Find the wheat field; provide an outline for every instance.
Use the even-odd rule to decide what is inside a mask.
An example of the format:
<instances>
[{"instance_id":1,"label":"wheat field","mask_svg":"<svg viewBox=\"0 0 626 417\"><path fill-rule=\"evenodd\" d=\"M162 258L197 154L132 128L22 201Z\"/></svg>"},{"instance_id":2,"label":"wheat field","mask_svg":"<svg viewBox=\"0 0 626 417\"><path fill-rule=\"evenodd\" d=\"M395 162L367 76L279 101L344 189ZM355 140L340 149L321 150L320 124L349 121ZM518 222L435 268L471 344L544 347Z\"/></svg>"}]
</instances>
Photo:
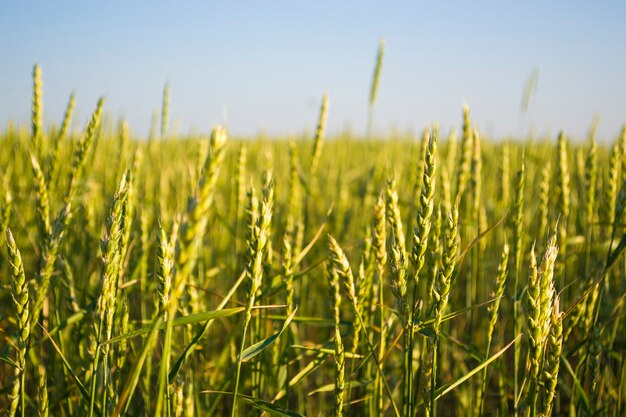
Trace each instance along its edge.
<instances>
[{"instance_id":1,"label":"wheat field","mask_svg":"<svg viewBox=\"0 0 626 417\"><path fill-rule=\"evenodd\" d=\"M71 130L75 97L71 95L63 121L44 127L42 70L34 67L31 126L5 125L0 134L0 411L9 416L304 416L623 416L626 412L625 324L626 268L626 128L609 141L597 141L594 125L587 138L569 138L566 132L540 140L483 137L473 124L469 107L459 108L459 128L446 133L431 125L418 137L341 135L326 138L326 117L333 97L323 96L314 135L290 138L233 138L225 127L215 126L210 135L186 136L169 134L169 86L164 91L160 126L146 139L132 134L132 127L105 118L106 102L99 100L81 132ZM372 121L383 50L381 43L369 103Z\"/></svg>"}]
</instances>

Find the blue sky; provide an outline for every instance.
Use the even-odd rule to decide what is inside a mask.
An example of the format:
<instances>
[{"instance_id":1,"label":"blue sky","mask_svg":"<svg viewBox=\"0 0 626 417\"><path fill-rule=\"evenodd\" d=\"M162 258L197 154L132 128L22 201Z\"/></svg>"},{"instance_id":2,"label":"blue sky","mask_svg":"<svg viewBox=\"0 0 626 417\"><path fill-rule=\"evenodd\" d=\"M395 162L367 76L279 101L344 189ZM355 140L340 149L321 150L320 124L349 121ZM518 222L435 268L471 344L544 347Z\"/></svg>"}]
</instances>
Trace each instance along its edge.
<instances>
[{"instance_id":1,"label":"blue sky","mask_svg":"<svg viewBox=\"0 0 626 417\"><path fill-rule=\"evenodd\" d=\"M107 113L127 119L134 133L147 135L152 112L159 109L164 82L171 83L171 115L179 132L206 131L226 115L229 129L236 134L296 134L314 128L321 96L325 91L330 95L329 130L336 133L347 127L358 133L365 130L369 87L379 37L385 37L387 46L375 116L375 128L379 133L393 129L417 131L434 121L444 129L460 124L462 103L469 103L474 120L485 134L498 136L527 134L533 128L538 134L554 136L560 128L573 136L584 137L595 115L600 117L600 136L607 140L617 135L626 117L626 2L540 1L445 1L309 1L206 2L190 1L120 1L92 2L7 1L0 3L0 126L7 120L28 121L32 65L38 62L43 68L46 123L59 121L71 90L77 92L77 127L81 126L101 94L107 98ZM527 113L522 113L520 104L525 81L535 68L539 73L538 86Z\"/></svg>"}]
</instances>

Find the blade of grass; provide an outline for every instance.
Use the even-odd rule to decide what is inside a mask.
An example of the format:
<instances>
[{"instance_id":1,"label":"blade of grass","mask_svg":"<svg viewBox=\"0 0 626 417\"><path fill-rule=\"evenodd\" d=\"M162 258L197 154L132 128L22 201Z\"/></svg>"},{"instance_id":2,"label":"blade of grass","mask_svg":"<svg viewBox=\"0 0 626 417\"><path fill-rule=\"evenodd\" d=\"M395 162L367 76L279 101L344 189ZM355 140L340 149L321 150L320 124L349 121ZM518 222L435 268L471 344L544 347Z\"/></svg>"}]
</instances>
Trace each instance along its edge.
<instances>
[{"instance_id":1,"label":"blade of grass","mask_svg":"<svg viewBox=\"0 0 626 417\"><path fill-rule=\"evenodd\" d=\"M305 417L304 415L292 410L287 410L269 402L239 393L237 397L239 401L241 401L257 409L268 413L273 416L286 417ZM210 394L229 395L233 395L233 392L221 391L213 391L207 390L205 391L201 391L200 394Z\"/></svg>"},{"instance_id":2,"label":"blade of grass","mask_svg":"<svg viewBox=\"0 0 626 417\"><path fill-rule=\"evenodd\" d=\"M297 311L297 306L284 323L280 331L265 339L250 346L243 351L241 357L241 362L246 362L253 358L259 354L264 350L273 344L283 333L288 327L291 322Z\"/></svg>"},{"instance_id":3,"label":"blade of grass","mask_svg":"<svg viewBox=\"0 0 626 417\"><path fill-rule=\"evenodd\" d=\"M190 344L185 349L173 366L168 376L169 383L172 384L178 374L184 363L195 349L210 327L213 322L213 319L209 319L204 324L202 328L194 337ZM233 286L217 307L216 311L221 311L235 293L237 289L244 280L246 276L245 269L240 275ZM244 310L242 306L240 310Z\"/></svg>"},{"instance_id":4,"label":"blade of grass","mask_svg":"<svg viewBox=\"0 0 626 417\"><path fill-rule=\"evenodd\" d=\"M180 317L173 320L173 326L175 327L198 323L206 320L210 320L227 317L237 314L243 311L244 307L237 307L223 310L215 310L207 312L198 313ZM153 323L149 326L146 326L123 335L117 336L102 343L102 345L116 343L120 341L150 333L154 325ZM165 328L165 323L161 322L156 330L161 330Z\"/></svg>"},{"instance_id":5,"label":"blade of grass","mask_svg":"<svg viewBox=\"0 0 626 417\"><path fill-rule=\"evenodd\" d=\"M312 391L306 395L311 396L319 393L332 392L335 388L335 383L331 384L327 384ZM345 384L352 389L369 385L374 381L367 381L355 380Z\"/></svg>"},{"instance_id":6,"label":"blade of grass","mask_svg":"<svg viewBox=\"0 0 626 417\"><path fill-rule=\"evenodd\" d=\"M77 375L60 349L53 339L44 327L40 325L40 326L53 347L58 354L71 377L74 382L78 388L81 394L85 399L88 403L90 400L90 396L85 386L80 380ZM95 411L96 415L100 416L101 414L99 410L96 405Z\"/></svg>"},{"instance_id":7,"label":"blade of grass","mask_svg":"<svg viewBox=\"0 0 626 417\"><path fill-rule=\"evenodd\" d=\"M130 371L125 385L119 397L117 406L111 415L111 417L116 417L123 413L127 410L128 404L130 404L129 400L134 392L138 382L143 365L149 354L153 348L155 338L159 328L165 324L163 315L160 315L154 319L148 331L148 336L145 338L143 346L139 356Z\"/></svg>"},{"instance_id":8,"label":"blade of grass","mask_svg":"<svg viewBox=\"0 0 626 417\"><path fill-rule=\"evenodd\" d=\"M441 398L469 379L474 375L480 372L484 368L490 365L494 361L506 352L523 334L520 334L502 349L494 354L490 358L479 365L471 371L466 374L454 382L448 385L443 386L437 389L435 393L435 399L437 400Z\"/></svg>"}]
</instances>

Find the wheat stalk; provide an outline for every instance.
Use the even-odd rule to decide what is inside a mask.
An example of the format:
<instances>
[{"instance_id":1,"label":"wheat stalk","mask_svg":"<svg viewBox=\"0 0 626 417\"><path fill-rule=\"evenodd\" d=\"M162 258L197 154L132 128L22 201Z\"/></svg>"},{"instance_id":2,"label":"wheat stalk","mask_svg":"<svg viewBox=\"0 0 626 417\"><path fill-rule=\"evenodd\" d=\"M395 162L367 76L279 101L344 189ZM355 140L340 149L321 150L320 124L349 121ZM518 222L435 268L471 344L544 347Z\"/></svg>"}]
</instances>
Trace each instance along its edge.
<instances>
[{"instance_id":1,"label":"wheat stalk","mask_svg":"<svg viewBox=\"0 0 626 417\"><path fill-rule=\"evenodd\" d=\"M99 344L110 339L112 334L114 316L117 298L117 284L121 265L120 242L122 233L123 209L128 194L128 170L123 175L115 194L107 224L106 231L101 241L101 248L102 256L101 260L102 266L100 279L101 283L101 292L97 302L96 311L97 322L96 327L96 341L97 345L92 364L92 378L91 382L89 415L92 416L95 410L96 400L97 374L100 363L100 355L102 355L103 365L103 388L102 409L106 409L108 364L110 345L99 346Z\"/></svg>"},{"instance_id":2,"label":"wheat stalk","mask_svg":"<svg viewBox=\"0 0 626 417\"><path fill-rule=\"evenodd\" d=\"M445 244L443 254L442 265L438 275L436 288L433 292L435 303L433 330L435 335L432 344L431 396L428 400L427 406L432 417L436 417L437 412L435 396L436 383L437 379L438 353L439 338L441 323L445 309L447 305L451 288L452 276L455 267L458 243L458 207L455 205L450 213L447 213L446 223Z\"/></svg>"},{"instance_id":3,"label":"wheat stalk","mask_svg":"<svg viewBox=\"0 0 626 417\"><path fill-rule=\"evenodd\" d=\"M74 152L70 171L68 184L64 199L64 205L58 213L54 221L50 238L45 241L45 245L42 250L38 272L36 276L38 285L37 294L31 314L32 322L34 323L38 322L40 313L46 299L52 275L58 255L59 248L64 239L67 227L69 225L72 213L72 205L77 189L80 178L79 174L85 162L86 155L90 148L95 136L96 131L99 125L104 102L102 98L98 101L96 109L93 114L82 137L78 143Z\"/></svg>"},{"instance_id":4,"label":"wheat stalk","mask_svg":"<svg viewBox=\"0 0 626 417\"><path fill-rule=\"evenodd\" d=\"M327 274L330 288L330 294L333 307L334 329L334 335L335 353L334 351L335 365L334 415L340 417L343 415L345 378L345 360L344 349L340 329L340 310L341 298L339 286L339 275L333 263L329 261Z\"/></svg>"},{"instance_id":5,"label":"wheat stalk","mask_svg":"<svg viewBox=\"0 0 626 417\"><path fill-rule=\"evenodd\" d=\"M248 207L249 221L248 249L246 271L249 282L247 294L247 300L242 331L242 336L237 363L231 417L236 416L236 403L238 394L241 370L242 358L248 326L252 317L252 308L254 305L257 294L260 291L263 277L263 264L264 254L267 247L269 229L272 217L274 185L270 178L263 192L263 199L259 209L258 204L253 192L249 192L249 203Z\"/></svg>"},{"instance_id":6,"label":"wheat stalk","mask_svg":"<svg viewBox=\"0 0 626 417\"><path fill-rule=\"evenodd\" d=\"M523 228L524 226L524 203L525 181L525 152L523 149L520 169L517 174L515 197L512 210L513 232L513 244L514 278L512 291L513 297L513 310L514 332L515 335L519 334L521 325L520 320L518 295L522 264L521 263L524 244ZM520 343L516 341L513 348L514 350L513 383L514 387L514 398L518 397L519 388L518 385L520 354ZM517 413L517 400L514 403L514 412Z\"/></svg>"},{"instance_id":7,"label":"wheat stalk","mask_svg":"<svg viewBox=\"0 0 626 417\"><path fill-rule=\"evenodd\" d=\"M356 289L353 275L348 260L340 246L332 236L328 234L329 263L332 267L331 273L336 274L339 280L339 285L343 290L345 295L350 302L358 321L358 327L365 332L367 328L363 319ZM381 358L377 356L367 333L365 339L378 372L377 377L381 382L381 388L379 393L382 397L382 388L383 386L394 410L396 417L400 415L394 400L392 392L384 376L381 363ZM382 193L377 203L375 219L383 222L384 228L384 199ZM358 342L358 338L353 346L353 354L356 350ZM380 407L380 401L376 401L376 407ZM377 233L373 231L373 236ZM382 220L380 216L382 213ZM379 356L381 352L379 349Z\"/></svg>"},{"instance_id":8,"label":"wheat stalk","mask_svg":"<svg viewBox=\"0 0 626 417\"><path fill-rule=\"evenodd\" d=\"M491 297L495 301L489 307L489 323L487 333L487 346L485 356L485 360L489 357L495 326L498 319L500 308L500 304L505 291L506 281L508 274L509 245L505 243L503 247L500 262L498 266L495 284ZM483 415L484 411L484 403L486 391L487 379L487 368L484 368L483 375L479 411L478 415Z\"/></svg>"}]
</instances>

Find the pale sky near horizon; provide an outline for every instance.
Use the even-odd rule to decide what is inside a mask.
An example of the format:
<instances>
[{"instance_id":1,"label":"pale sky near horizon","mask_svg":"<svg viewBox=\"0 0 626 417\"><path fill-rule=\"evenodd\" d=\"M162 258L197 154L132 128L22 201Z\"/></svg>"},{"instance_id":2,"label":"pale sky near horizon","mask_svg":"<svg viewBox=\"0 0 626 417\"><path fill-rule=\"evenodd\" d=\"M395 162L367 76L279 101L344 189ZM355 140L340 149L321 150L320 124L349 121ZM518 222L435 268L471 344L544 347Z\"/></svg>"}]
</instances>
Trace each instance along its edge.
<instances>
[{"instance_id":1,"label":"pale sky near horizon","mask_svg":"<svg viewBox=\"0 0 626 417\"><path fill-rule=\"evenodd\" d=\"M600 118L600 139L613 139L626 121L626 2L540 1L509 2L483 1L341 1L205 2L195 1L120 1L92 2L5 1L0 4L0 129L10 119L26 124L29 117L32 64L39 63L43 70L46 123L60 121L70 91L77 94L77 127L81 127L101 94L106 97L106 111L113 116L126 118L137 135L147 135L152 113L160 108L163 83L171 83L171 115L178 132L207 131L226 116L229 129L237 135L253 135L260 131L273 135L297 134L314 128L322 93L330 94L328 126L331 133L348 128L359 134L365 131L369 90L379 37L386 38L386 51L375 115L375 131L384 133L393 129L417 131L435 121L445 130L460 124L462 103L469 103L474 121L485 134L495 136L524 135L531 131L554 137L561 128L572 137L584 138L595 115ZM535 69L539 74L537 88L526 113L521 112L522 93L527 79Z\"/></svg>"}]
</instances>

